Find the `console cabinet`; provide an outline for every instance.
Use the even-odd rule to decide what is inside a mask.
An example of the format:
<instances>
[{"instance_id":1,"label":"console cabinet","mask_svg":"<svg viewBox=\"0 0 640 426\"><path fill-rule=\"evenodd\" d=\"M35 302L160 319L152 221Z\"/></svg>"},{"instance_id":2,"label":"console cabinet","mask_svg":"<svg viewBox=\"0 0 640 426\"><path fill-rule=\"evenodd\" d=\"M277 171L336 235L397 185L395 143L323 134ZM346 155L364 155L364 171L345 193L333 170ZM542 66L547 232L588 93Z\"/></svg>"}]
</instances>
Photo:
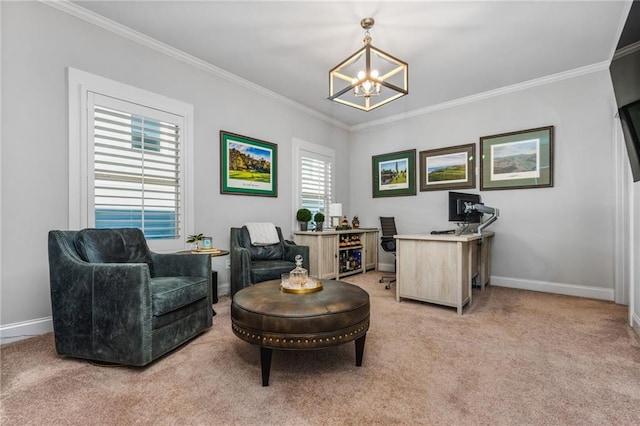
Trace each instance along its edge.
<instances>
[{"instance_id":1,"label":"console cabinet","mask_svg":"<svg viewBox=\"0 0 640 426\"><path fill-rule=\"evenodd\" d=\"M324 231L320 232L310 231L302 231L294 232L294 242L299 245L305 245L309 247L309 255L310 275L323 279L334 279L358 273L363 273L371 269L377 269L377 258L378 228L359 228L350 230L336 231Z\"/></svg>"}]
</instances>

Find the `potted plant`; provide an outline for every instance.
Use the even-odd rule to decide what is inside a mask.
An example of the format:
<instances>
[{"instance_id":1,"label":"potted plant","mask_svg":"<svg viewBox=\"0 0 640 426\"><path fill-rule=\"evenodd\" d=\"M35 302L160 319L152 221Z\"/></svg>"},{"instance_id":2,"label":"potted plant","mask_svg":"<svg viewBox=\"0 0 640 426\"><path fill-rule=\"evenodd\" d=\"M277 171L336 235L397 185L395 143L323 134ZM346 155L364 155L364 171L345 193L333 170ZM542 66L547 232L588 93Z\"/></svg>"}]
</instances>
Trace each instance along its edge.
<instances>
[{"instance_id":1,"label":"potted plant","mask_svg":"<svg viewBox=\"0 0 640 426\"><path fill-rule=\"evenodd\" d=\"M312 216L310 209L302 208L297 211L296 215L296 219L300 222L300 227L301 231L307 231L308 227L308 222L311 220Z\"/></svg>"},{"instance_id":2,"label":"potted plant","mask_svg":"<svg viewBox=\"0 0 640 426\"><path fill-rule=\"evenodd\" d=\"M318 212L314 215L315 227L315 231L319 232L323 230L323 223L325 219L324 213Z\"/></svg>"},{"instance_id":3,"label":"potted plant","mask_svg":"<svg viewBox=\"0 0 640 426\"><path fill-rule=\"evenodd\" d=\"M199 243L204 237L205 236L201 233L198 234L190 235L186 241L188 243L194 244L194 248L196 251L199 247Z\"/></svg>"}]
</instances>

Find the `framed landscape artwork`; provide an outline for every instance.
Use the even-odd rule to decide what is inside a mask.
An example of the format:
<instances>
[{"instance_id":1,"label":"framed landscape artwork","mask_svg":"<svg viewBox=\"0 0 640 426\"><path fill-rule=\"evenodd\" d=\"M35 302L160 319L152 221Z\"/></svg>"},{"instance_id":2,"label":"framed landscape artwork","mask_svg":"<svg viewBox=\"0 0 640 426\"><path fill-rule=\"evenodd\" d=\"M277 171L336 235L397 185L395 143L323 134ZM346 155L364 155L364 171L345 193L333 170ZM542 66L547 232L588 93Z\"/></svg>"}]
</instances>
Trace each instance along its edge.
<instances>
[{"instance_id":1,"label":"framed landscape artwork","mask_svg":"<svg viewBox=\"0 0 640 426\"><path fill-rule=\"evenodd\" d=\"M382 197L416 195L416 175L415 171L416 155L416 149L409 150L380 155L372 156L372 176L373 198Z\"/></svg>"},{"instance_id":2,"label":"framed landscape artwork","mask_svg":"<svg viewBox=\"0 0 640 426\"><path fill-rule=\"evenodd\" d=\"M277 145L272 143L220 130L221 193L225 194L248 195L277 197Z\"/></svg>"},{"instance_id":3,"label":"framed landscape artwork","mask_svg":"<svg viewBox=\"0 0 640 426\"><path fill-rule=\"evenodd\" d=\"M480 168L481 190L517 189L549 187L553 187L553 158L554 126L538 128L484 137L480 137L480 148L482 159Z\"/></svg>"},{"instance_id":4,"label":"framed landscape artwork","mask_svg":"<svg viewBox=\"0 0 640 426\"><path fill-rule=\"evenodd\" d=\"M449 190L454 189L475 188L476 184L475 173L476 173L475 160L475 143L445 148L422 151L419 153L420 175L420 191Z\"/></svg>"}]
</instances>

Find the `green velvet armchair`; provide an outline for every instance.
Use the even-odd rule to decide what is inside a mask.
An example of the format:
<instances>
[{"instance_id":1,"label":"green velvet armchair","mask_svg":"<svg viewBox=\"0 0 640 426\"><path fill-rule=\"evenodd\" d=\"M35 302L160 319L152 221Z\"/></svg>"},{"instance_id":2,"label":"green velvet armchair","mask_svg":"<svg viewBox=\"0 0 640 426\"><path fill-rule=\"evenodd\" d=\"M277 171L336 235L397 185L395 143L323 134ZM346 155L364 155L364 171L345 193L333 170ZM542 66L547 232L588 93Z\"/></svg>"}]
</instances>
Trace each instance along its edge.
<instances>
[{"instance_id":1,"label":"green velvet armchair","mask_svg":"<svg viewBox=\"0 0 640 426\"><path fill-rule=\"evenodd\" d=\"M50 231L48 237L51 301L56 350L59 355L133 366L143 366L174 349L202 332L212 325L211 267L209 255L189 254L160 254L150 251L143 234L139 229L85 229L78 231Z\"/></svg>"},{"instance_id":2,"label":"green velvet armchair","mask_svg":"<svg viewBox=\"0 0 640 426\"><path fill-rule=\"evenodd\" d=\"M309 270L309 247L296 245L292 242L287 241L283 238L281 228L276 226L279 243L267 245L253 245L247 227L230 228L230 256L231 266L230 283L232 296L241 289L262 281L280 279L282 273L288 273L296 267L295 256L300 254L303 258L303 267Z\"/></svg>"}]
</instances>

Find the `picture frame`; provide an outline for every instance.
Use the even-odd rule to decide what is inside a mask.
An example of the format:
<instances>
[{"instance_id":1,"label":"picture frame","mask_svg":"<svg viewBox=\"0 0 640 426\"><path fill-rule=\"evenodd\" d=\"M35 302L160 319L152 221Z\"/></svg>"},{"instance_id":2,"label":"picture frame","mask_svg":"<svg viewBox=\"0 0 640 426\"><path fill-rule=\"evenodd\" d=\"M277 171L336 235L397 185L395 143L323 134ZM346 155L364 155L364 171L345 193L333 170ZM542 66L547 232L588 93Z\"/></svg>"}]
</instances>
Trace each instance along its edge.
<instances>
[{"instance_id":1,"label":"picture frame","mask_svg":"<svg viewBox=\"0 0 640 426\"><path fill-rule=\"evenodd\" d=\"M225 131L220 131L220 193L225 194L257 196L277 197L278 191L277 169L278 165L278 151L277 144Z\"/></svg>"},{"instance_id":2,"label":"picture frame","mask_svg":"<svg viewBox=\"0 0 640 426\"><path fill-rule=\"evenodd\" d=\"M554 126L542 127L488 136L480 137L480 153L481 157L480 170L480 190L489 190L519 189L553 187L553 166Z\"/></svg>"},{"instance_id":3,"label":"picture frame","mask_svg":"<svg viewBox=\"0 0 640 426\"><path fill-rule=\"evenodd\" d=\"M476 143L422 151L419 153L420 181L420 191L430 191L475 188L476 184L476 161L475 157Z\"/></svg>"},{"instance_id":4,"label":"picture frame","mask_svg":"<svg viewBox=\"0 0 640 426\"><path fill-rule=\"evenodd\" d=\"M213 247L213 241L212 237L203 237L201 240L201 248L204 249L212 249Z\"/></svg>"},{"instance_id":5,"label":"picture frame","mask_svg":"<svg viewBox=\"0 0 640 426\"><path fill-rule=\"evenodd\" d=\"M416 158L416 150L413 149L374 156L372 156L372 190L373 198L416 195L416 174L415 170Z\"/></svg>"}]
</instances>

